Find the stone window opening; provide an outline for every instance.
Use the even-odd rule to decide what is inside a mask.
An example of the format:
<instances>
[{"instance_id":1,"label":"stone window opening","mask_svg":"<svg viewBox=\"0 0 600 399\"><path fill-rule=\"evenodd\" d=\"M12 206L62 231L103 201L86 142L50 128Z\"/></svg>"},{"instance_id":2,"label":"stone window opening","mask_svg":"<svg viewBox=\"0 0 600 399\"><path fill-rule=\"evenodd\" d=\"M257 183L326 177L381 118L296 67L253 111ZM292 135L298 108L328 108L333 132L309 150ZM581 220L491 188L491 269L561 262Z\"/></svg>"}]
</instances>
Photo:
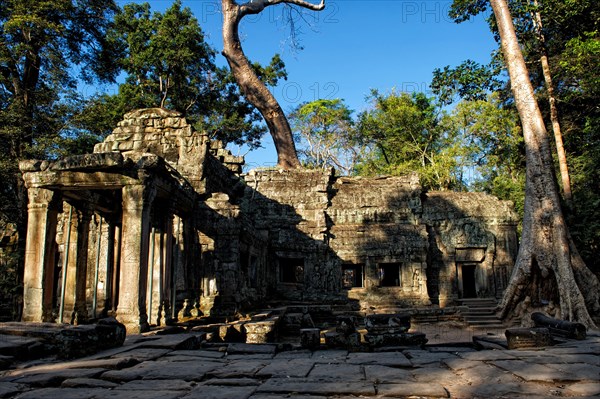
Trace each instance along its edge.
<instances>
[{"instance_id":1,"label":"stone window opening","mask_svg":"<svg viewBox=\"0 0 600 399\"><path fill-rule=\"evenodd\" d=\"M402 284L400 269L401 269L401 263L380 263L378 266L378 273L379 283L380 287L400 287Z\"/></svg>"},{"instance_id":2,"label":"stone window opening","mask_svg":"<svg viewBox=\"0 0 600 399\"><path fill-rule=\"evenodd\" d=\"M364 288L364 264L344 264L342 267L342 284L344 289L360 288Z\"/></svg>"},{"instance_id":3,"label":"stone window opening","mask_svg":"<svg viewBox=\"0 0 600 399\"><path fill-rule=\"evenodd\" d=\"M304 282L304 258L279 258L279 282L284 283L299 284Z\"/></svg>"}]
</instances>

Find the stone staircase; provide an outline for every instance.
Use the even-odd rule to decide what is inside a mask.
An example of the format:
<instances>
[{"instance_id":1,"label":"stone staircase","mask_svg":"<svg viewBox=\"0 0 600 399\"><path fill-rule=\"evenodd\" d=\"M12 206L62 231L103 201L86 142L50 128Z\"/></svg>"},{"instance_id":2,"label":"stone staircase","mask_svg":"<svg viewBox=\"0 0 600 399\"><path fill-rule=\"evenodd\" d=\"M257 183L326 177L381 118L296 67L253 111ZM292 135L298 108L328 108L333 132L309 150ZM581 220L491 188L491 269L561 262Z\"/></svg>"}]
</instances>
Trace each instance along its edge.
<instances>
[{"instance_id":1,"label":"stone staircase","mask_svg":"<svg viewBox=\"0 0 600 399\"><path fill-rule=\"evenodd\" d=\"M506 327L496 315L495 311L498 303L495 298L470 298L466 299L459 299L458 302L463 306L469 309L463 313L464 318L471 328L476 329L481 329L504 328Z\"/></svg>"}]
</instances>

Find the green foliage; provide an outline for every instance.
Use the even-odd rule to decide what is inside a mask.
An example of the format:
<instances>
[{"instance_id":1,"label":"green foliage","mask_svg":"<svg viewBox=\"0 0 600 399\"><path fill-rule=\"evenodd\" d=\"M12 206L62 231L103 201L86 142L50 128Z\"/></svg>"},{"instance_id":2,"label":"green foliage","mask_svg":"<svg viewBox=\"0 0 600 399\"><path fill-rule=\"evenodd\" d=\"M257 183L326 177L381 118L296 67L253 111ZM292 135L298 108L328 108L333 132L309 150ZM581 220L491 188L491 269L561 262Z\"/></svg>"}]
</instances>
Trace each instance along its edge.
<instances>
[{"instance_id":1,"label":"green foliage","mask_svg":"<svg viewBox=\"0 0 600 399\"><path fill-rule=\"evenodd\" d=\"M341 99L321 99L315 101L302 104L295 109L289 117L291 126L294 131L300 157L305 166L316 168L334 167L343 175L352 175L361 153L360 145L356 140L353 120L351 116L352 112Z\"/></svg>"},{"instance_id":2,"label":"green foliage","mask_svg":"<svg viewBox=\"0 0 600 399\"><path fill-rule=\"evenodd\" d=\"M389 174L396 175L415 171L419 173L424 187L431 189L461 189L464 184L461 180L458 162L460 149L451 132L444 131L440 125L440 110L434 105L433 100L420 93L409 94L392 92L385 96L374 90L371 95L372 108L360 114L357 121L358 139L369 150L357 167L358 173L368 175Z\"/></svg>"},{"instance_id":3,"label":"green foliage","mask_svg":"<svg viewBox=\"0 0 600 399\"><path fill-rule=\"evenodd\" d=\"M86 0L74 2L68 0L54 1L9 0L0 3L0 172L3 180L0 196L0 215L7 220L19 223L24 216L25 198L18 168L18 161L25 158L47 158L53 156L63 140L62 133L74 111L71 99L74 95L76 79L72 72L77 65L83 72L83 79L105 81L115 77L115 70L106 62L112 53L106 46L106 32L110 25L111 18L117 8L113 1Z\"/></svg>"},{"instance_id":4,"label":"green foliage","mask_svg":"<svg viewBox=\"0 0 600 399\"><path fill-rule=\"evenodd\" d=\"M487 0L454 0L448 13L448 14L456 23L460 23L468 20L472 17L477 15L487 10L488 9L489 1Z\"/></svg>"},{"instance_id":5,"label":"green foliage","mask_svg":"<svg viewBox=\"0 0 600 399\"><path fill-rule=\"evenodd\" d=\"M501 83L497 77L498 71L490 65L484 66L472 60L467 60L455 68L450 68L450 66L446 66L442 69L436 68L433 72L433 78L430 87L433 93L441 103L446 105L450 104L458 97L469 101L485 99L489 93L499 90Z\"/></svg>"},{"instance_id":6,"label":"green foliage","mask_svg":"<svg viewBox=\"0 0 600 399\"><path fill-rule=\"evenodd\" d=\"M583 36L570 39L565 45L565 50L560 59L559 65L562 71L568 78L567 82L570 86L572 90L579 94L585 93L588 96L600 96L600 31L586 32Z\"/></svg>"},{"instance_id":7,"label":"green foliage","mask_svg":"<svg viewBox=\"0 0 600 399\"><path fill-rule=\"evenodd\" d=\"M497 94L492 94L485 100L468 101L464 100L457 104L454 110L444 118L443 123L446 129L455 131L453 135L460 144L463 158L461 163L470 189L487 192L502 199L514 201L517 212L522 216L524 203L525 161L525 151L521 132L518 117L514 109L503 107Z\"/></svg>"},{"instance_id":8,"label":"green foliage","mask_svg":"<svg viewBox=\"0 0 600 399\"><path fill-rule=\"evenodd\" d=\"M205 42L204 33L189 8L182 8L181 1L176 1L164 13L152 12L148 3L126 5L116 17L114 27L108 34L109 42L119 54L115 63L126 75L125 82L119 86L119 92L113 96L101 95L91 98L84 112L77 118L78 126L91 136L105 137L126 112L138 108L161 107L179 111L199 130L204 130L214 139L257 147L266 129L259 123L262 119L259 113L241 95L233 78L227 69L216 67L214 60L216 51ZM259 77L268 84L275 85L279 79L286 78L285 65L277 54L268 66L264 67L257 63L253 64Z\"/></svg>"},{"instance_id":9,"label":"green foliage","mask_svg":"<svg viewBox=\"0 0 600 399\"><path fill-rule=\"evenodd\" d=\"M548 125L548 131L552 131L550 124L548 95L539 60L543 53L548 57L557 100L557 104L572 185L573 206L566 208L572 235L587 264L594 270L600 271L600 262L595 255L600 244L600 225L598 221L597 206L600 202L600 188L597 183L599 177L596 172L600 150L600 110L597 106L600 102L600 10L600 3L596 0L549 0L527 1L513 0L508 2L521 46L542 112ZM457 22L465 21L487 9L487 0L454 0L449 15ZM522 179L507 178L511 175L503 174L490 175L477 184L503 198L505 193L516 193L514 182ZM456 77L437 73L444 78L451 76L450 83L441 87L453 89L459 85L461 76ZM505 88L502 92L504 105L512 105L511 93ZM541 18L542 25L541 36L536 32L534 21L536 14ZM492 31L498 39L494 18L490 17L489 22ZM491 189L490 184L497 188Z\"/></svg>"}]
</instances>

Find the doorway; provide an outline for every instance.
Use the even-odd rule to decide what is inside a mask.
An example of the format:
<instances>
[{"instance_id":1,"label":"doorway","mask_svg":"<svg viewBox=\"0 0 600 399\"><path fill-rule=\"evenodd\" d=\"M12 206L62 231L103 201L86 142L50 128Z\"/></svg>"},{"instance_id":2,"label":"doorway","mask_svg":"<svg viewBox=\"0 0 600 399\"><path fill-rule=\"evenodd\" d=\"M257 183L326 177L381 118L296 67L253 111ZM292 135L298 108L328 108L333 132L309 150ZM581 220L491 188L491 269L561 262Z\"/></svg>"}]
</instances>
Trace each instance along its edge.
<instances>
[{"instance_id":1,"label":"doorway","mask_svg":"<svg viewBox=\"0 0 600 399\"><path fill-rule=\"evenodd\" d=\"M476 298L477 296L476 284L475 273L476 269L476 265L461 265L462 277L462 298Z\"/></svg>"}]
</instances>

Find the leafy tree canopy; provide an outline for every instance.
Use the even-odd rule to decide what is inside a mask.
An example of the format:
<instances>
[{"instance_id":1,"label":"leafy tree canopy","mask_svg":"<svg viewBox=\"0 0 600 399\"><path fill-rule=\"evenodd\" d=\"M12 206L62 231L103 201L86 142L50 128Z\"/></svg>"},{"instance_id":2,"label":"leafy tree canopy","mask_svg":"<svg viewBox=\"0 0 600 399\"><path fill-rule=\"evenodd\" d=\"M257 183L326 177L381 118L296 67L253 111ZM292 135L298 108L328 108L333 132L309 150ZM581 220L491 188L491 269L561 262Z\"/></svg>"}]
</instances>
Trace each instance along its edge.
<instances>
[{"instance_id":1,"label":"leafy tree canopy","mask_svg":"<svg viewBox=\"0 0 600 399\"><path fill-rule=\"evenodd\" d=\"M352 112L341 99L321 99L299 105L290 115L290 122L295 135L295 139L298 145L300 157L305 166L316 168L335 167L341 175L349 175L353 173L357 162L361 154L361 148L356 139Z\"/></svg>"},{"instance_id":2,"label":"leafy tree canopy","mask_svg":"<svg viewBox=\"0 0 600 399\"><path fill-rule=\"evenodd\" d=\"M392 92L386 95L374 90L371 94L372 108L358 115L357 125L359 140L370 150L357 167L359 173L368 175L383 174L397 175L415 171L419 172L423 184L426 188L437 189L457 188L462 184L456 174L457 166L455 154L460 149L454 144L453 137L440 128L440 110L435 105L432 99L421 93L412 94Z\"/></svg>"},{"instance_id":3,"label":"leafy tree canopy","mask_svg":"<svg viewBox=\"0 0 600 399\"><path fill-rule=\"evenodd\" d=\"M164 13L152 12L148 3L127 5L116 15L114 27L108 33L108 40L117 52L116 65L126 76L116 95L103 94L92 98L82 115L77 120L81 129L103 136L109 133L125 112L136 108L163 107L181 112L199 130L204 130L214 139L257 147L266 129L259 123L262 118L240 93L237 85L228 69L215 66L215 50L204 41L204 33L189 8L182 8L181 1L177 0ZM264 67L257 63L253 65L258 75L266 84L275 85L279 79L286 78L285 65L279 55L275 55L268 66Z\"/></svg>"}]
</instances>

